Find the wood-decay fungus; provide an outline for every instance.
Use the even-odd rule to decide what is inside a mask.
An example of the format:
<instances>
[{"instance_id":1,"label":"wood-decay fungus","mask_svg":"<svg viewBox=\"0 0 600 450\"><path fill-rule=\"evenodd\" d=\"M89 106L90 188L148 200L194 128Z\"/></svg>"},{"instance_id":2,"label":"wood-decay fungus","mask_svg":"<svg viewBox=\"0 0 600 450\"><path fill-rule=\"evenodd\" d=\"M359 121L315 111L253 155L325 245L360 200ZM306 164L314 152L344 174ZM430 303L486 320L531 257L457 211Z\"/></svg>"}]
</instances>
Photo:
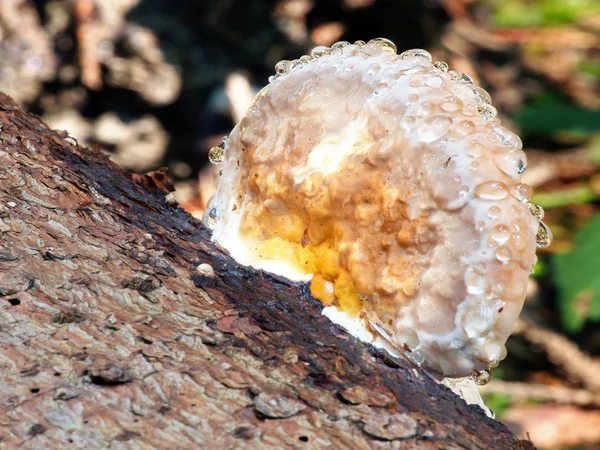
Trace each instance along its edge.
<instances>
[{"instance_id":1,"label":"wood-decay fungus","mask_svg":"<svg viewBox=\"0 0 600 450\"><path fill-rule=\"evenodd\" d=\"M338 42L330 48L320 46L298 60L279 62L268 86L261 90L246 115L221 144L210 151L211 162L223 164L223 175L203 221L213 229L213 238L239 262L297 280L310 281L311 293L326 306L323 313L361 338L381 346L445 377L471 376L482 385L490 378L487 371L506 356L505 343L523 306L529 274L536 261L535 246L546 247L551 241L551 231L542 223L543 209L529 203L533 190L520 180L527 165L520 138L500 125L488 92L474 84L468 75L448 69L446 62L433 63L429 52L417 48L397 55L394 43L382 38L367 42Z\"/></svg>"}]
</instances>

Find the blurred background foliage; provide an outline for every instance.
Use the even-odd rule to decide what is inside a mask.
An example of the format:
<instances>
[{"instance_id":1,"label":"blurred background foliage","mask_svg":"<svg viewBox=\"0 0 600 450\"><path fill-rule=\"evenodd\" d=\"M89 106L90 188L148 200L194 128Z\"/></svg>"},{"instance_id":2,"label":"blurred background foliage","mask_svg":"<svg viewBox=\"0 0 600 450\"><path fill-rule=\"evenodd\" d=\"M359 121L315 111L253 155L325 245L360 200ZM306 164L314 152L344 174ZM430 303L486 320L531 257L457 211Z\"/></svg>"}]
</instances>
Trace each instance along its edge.
<instances>
[{"instance_id":1,"label":"blurred background foliage","mask_svg":"<svg viewBox=\"0 0 600 450\"><path fill-rule=\"evenodd\" d=\"M509 356L493 373L495 379L485 388L488 403L501 419L523 436L528 432L539 448L600 449L600 200L600 1L594 0L206 0L0 0L0 89L39 115L54 129L66 130L81 143L108 151L116 162L133 171L146 172L166 166L176 183L175 197L183 207L200 217L219 177L214 167L207 166L207 150L231 130L253 95L267 80L277 60L297 58L315 46L382 36L393 40L400 50L426 47L437 60L447 61L453 69L466 72L490 92L503 122L520 133L530 162L524 178L536 191L534 201L546 208L546 220L556 235L554 244L539 254L539 261L530 282L523 317L508 344Z\"/></svg>"},{"instance_id":2,"label":"blurred background foliage","mask_svg":"<svg viewBox=\"0 0 600 450\"><path fill-rule=\"evenodd\" d=\"M529 1L513 0L490 0L488 3L493 10L494 15L493 20L493 25L500 27L549 27L561 25L568 25L574 23L588 15L593 14L598 14L600 11L600 4L594 0L533 0Z\"/></svg>"}]
</instances>

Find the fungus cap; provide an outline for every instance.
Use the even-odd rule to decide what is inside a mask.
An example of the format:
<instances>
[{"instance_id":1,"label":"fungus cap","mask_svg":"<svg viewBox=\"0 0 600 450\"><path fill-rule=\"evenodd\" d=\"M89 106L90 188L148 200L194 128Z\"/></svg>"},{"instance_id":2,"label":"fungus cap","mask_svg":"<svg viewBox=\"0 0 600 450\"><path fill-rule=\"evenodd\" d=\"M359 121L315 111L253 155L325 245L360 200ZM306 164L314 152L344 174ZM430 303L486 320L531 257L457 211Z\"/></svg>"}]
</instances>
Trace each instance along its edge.
<instances>
[{"instance_id":1,"label":"fungus cap","mask_svg":"<svg viewBox=\"0 0 600 450\"><path fill-rule=\"evenodd\" d=\"M463 377L489 368L505 357L505 341L511 333L524 301L528 276L535 262L536 234L540 247L548 244L552 235L540 221L544 211L528 203L532 190L519 179L527 164L520 138L500 125L488 93L473 83L469 76L449 70L444 62L433 63L426 50L415 49L397 55L392 42L378 38L367 43L335 43L331 48L319 47L298 60L279 62L269 85L260 91L247 113L221 146L211 149L211 161L224 164L222 177L204 219L213 230L213 239L229 251L237 261L297 280L311 282L311 293L326 305L361 323L413 361L447 377Z\"/></svg>"}]
</instances>

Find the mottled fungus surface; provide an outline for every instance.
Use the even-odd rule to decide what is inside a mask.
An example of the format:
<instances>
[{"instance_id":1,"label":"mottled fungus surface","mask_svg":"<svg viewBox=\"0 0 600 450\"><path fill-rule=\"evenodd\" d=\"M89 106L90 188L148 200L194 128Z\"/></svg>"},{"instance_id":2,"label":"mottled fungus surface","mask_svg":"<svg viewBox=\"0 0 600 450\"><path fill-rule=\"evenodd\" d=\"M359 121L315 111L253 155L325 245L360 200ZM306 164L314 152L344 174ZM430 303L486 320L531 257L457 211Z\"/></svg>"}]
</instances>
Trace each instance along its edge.
<instances>
[{"instance_id":1,"label":"mottled fungus surface","mask_svg":"<svg viewBox=\"0 0 600 450\"><path fill-rule=\"evenodd\" d=\"M222 179L204 220L213 230L213 239L228 250L237 261L297 280L310 281L313 295L338 313L329 316L351 318L415 362L446 377L460 377L479 372L482 383L487 378L485 371L505 357L505 343L523 306L528 277L535 262L535 247L548 245L552 235L542 222L543 209L529 203L533 190L520 181L527 164L520 137L501 126L488 93L474 84L468 75L450 70L445 62L432 63L430 53L417 48L398 55L393 42L376 38L368 43L337 42L330 48L318 47L298 60L277 63L276 74L259 94L243 119L221 145L210 150L210 159L223 165Z\"/></svg>"}]
</instances>

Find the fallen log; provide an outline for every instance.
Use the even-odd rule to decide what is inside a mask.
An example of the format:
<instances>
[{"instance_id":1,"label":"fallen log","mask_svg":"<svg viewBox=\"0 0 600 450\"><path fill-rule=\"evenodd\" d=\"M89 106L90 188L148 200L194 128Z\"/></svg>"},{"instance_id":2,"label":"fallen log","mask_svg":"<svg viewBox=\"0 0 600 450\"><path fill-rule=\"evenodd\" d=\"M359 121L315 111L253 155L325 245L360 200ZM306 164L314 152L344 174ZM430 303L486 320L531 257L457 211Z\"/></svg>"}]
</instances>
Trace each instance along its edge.
<instances>
[{"instance_id":1,"label":"fallen log","mask_svg":"<svg viewBox=\"0 0 600 450\"><path fill-rule=\"evenodd\" d=\"M534 449L530 442L518 441L502 423L487 418L479 407L469 405L425 374L351 337L320 314L321 307L304 286L238 264L210 241L210 231L180 208L167 203L163 192L139 181L112 162L102 152L81 148L66 135L49 130L40 119L20 109L6 95L0 95L0 448L169 448L300 448L501 449Z\"/></svg>"}]
</instances>

